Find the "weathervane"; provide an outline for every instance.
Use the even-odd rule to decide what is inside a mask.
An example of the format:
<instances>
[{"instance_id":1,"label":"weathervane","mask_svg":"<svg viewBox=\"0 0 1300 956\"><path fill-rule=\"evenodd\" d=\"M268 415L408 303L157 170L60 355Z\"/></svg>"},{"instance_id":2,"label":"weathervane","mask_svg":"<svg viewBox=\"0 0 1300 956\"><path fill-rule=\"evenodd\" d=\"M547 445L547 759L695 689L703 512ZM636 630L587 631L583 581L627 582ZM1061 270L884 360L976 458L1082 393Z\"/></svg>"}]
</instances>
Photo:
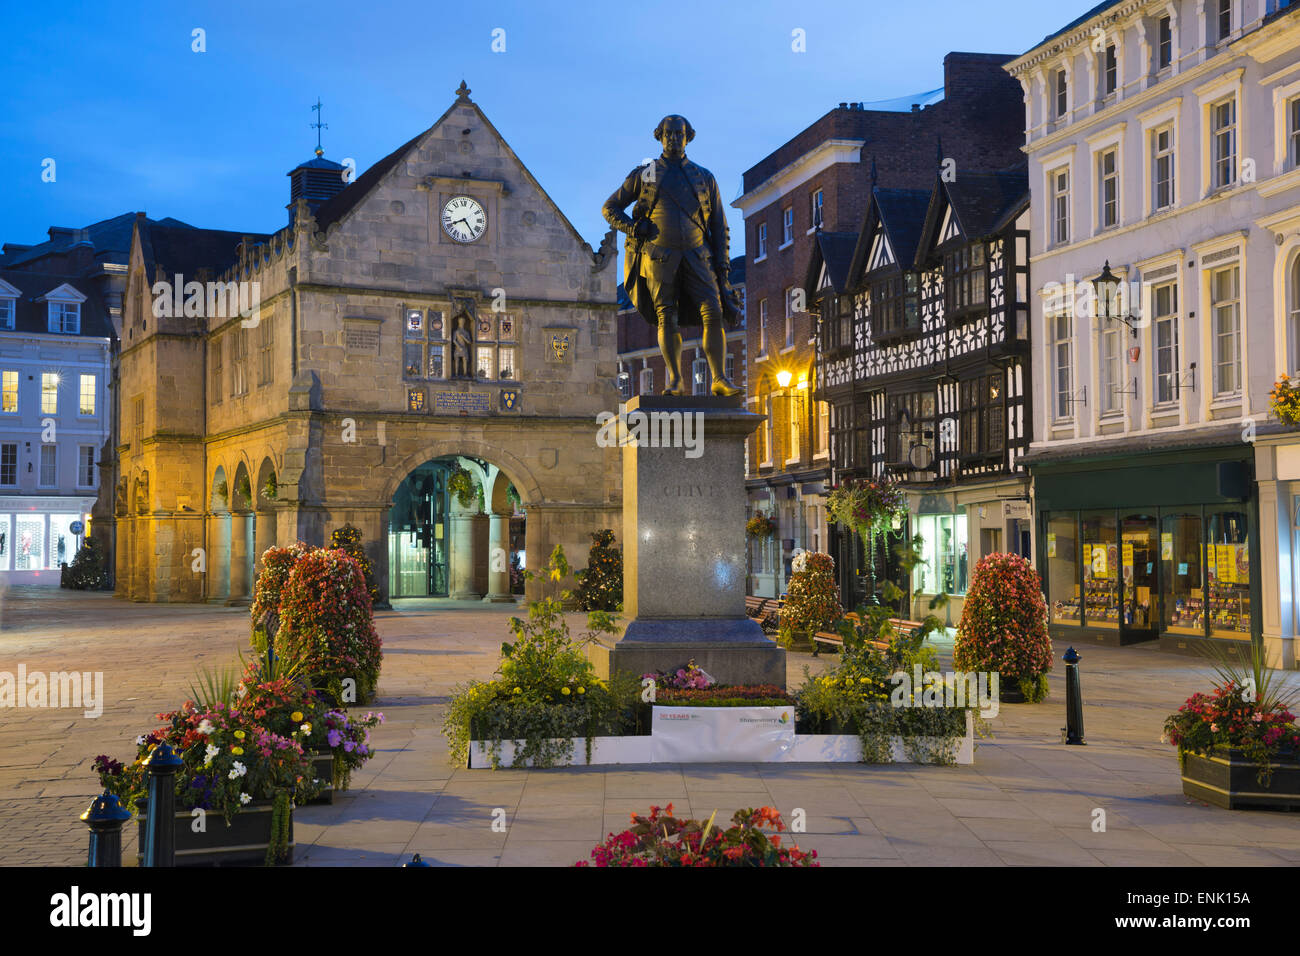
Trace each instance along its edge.
<instances>
[{"instance_id":1,"label":"weathervane","mask_svg":"<svg viewBox=\"0 0 1300 956\"><path fill-rule=\"evenodd\" d=\"M318 96L318 101L310 108L317 113L317 120L314 124L309 124L309 128L314 128L317 130L318 142L316 152L318 156L323 155L323 149L321 143L321 130L329 127L321 121L321 114L322 104Z\"/></svg>"}]
</instances>

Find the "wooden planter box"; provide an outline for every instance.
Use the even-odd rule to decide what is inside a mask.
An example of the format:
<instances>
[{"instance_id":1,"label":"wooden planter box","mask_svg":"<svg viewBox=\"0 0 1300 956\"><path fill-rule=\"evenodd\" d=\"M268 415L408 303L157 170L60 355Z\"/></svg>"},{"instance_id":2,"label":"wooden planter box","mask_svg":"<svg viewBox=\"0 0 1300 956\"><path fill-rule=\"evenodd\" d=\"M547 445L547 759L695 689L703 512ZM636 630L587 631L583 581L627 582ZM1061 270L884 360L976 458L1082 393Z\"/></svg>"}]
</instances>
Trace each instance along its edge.
<instances>
[{"instance_id":1,"label":"wooden planter box","mask_svg":"<svg viewBox=\"0 0 1300 956\"><path fill-rule=\"evenodd\" d=\"M177 810L174 817L175 863L177 867L223 866L259 866L264 864L271 833L272 805L271 801L256 801L240 809L227 827L224 814L210 811L206 813L205 832L193 832L195 818L190 810ZM146 843L147 803L141 802L138 820L138 839L137 866L143 866L143 849ZM295 845L293 825L293 807L290 811L287 855L283 863L292 863Z\"/></svg>"},{"instance_id":2,"label":"wooden planter box","mask_svg":"<svg viewBox=\"0 0 1300 956\"><path fill-rule=\"evenodd\" d=\"M1225 809L1275 809L1300 810L1300 767L1293 754L1281 753L1272 760L1272 775L1265 787L1259 783L1257 765L1236 748L1218 748L1209 756L1188 752L1184 758L1182 773L1183 791L1185 795Z\"/></svg>"},{"instance_id":3,"label":"wooden planter box","mask_svg":"<svg viewBox=\"0 0 1300 956\"><path fill-rule=\"evenodd\" d=\"M307 802L307 805L327 805L333 803L334 790L333 785L333 755L331 750L322 750L314 753L311 758L311 765L315 776L326 783L325 787L317 797Z\"/></svg>"}]
</instances>

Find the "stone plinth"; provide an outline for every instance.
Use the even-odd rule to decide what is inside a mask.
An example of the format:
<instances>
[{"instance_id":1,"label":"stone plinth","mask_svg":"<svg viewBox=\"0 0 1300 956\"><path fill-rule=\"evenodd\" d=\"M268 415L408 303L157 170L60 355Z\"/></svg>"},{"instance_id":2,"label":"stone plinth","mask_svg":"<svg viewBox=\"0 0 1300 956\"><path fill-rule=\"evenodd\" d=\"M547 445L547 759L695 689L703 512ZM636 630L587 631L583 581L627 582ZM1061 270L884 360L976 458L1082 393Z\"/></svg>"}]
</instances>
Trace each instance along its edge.
<instances>
[{"instance_id":1,"label":"stone plinth","mask_svg":"<svg viewBox=\"0 0 1300 956\"><path fill-rule=\"evenodd\" d=\"M764 418L742 408L740 398L637 396L623 408L623 502L624 610L630 622L618 642L592 646L592 659L604 677L616 670L639 674L683 666L690 658L722 684L765 683L785 687L785 653L745 613L746 566L744 442Z\"/></svg>"}]
</instances>

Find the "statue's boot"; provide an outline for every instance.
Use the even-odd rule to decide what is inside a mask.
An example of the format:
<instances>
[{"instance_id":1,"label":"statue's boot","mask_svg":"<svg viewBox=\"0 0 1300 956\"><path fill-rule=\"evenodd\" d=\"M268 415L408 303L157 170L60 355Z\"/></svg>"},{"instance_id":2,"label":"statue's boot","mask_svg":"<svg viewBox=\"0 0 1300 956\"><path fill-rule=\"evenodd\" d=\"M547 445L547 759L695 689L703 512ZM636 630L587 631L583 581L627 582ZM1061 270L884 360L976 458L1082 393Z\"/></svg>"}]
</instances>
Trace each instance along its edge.
<instances>
[{"instance_id":1,"label":"statue's boot","mask_svg":"<svg viewBox=\"0 0 1300 956\"><path fill-rule=\"evenodd\" d=\"M725 333L721 327L720 321L715 317L709 317L705 320L703 335L703 346L713 380L712 389L713 396L731 397L741 394L742 390L731 383L725 372L725 358L726 346Z\"/></svg>"}]
</instances>

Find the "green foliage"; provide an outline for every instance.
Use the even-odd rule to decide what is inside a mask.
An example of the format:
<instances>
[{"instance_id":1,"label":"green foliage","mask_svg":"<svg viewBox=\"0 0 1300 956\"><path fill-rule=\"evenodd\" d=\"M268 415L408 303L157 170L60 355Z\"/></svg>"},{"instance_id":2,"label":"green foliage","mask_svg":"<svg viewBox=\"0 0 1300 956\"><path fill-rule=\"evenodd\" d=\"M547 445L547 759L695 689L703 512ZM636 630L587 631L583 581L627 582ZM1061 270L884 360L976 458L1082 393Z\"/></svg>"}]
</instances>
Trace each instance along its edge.
<instances>
[{"instance_id":1,"label":"green foliage","mask_svg":"<svg viewBox=\"0 0 1300 956\"><path fill-rule=\"evenodd\" d=\"M240 683L242 671L232 665L218 668L200 665L189 685L189 697L203 710L216 710L218 705L229 707L234 701Z\"/></svg>"},{"instance_id":2,"label":"green foliage","mask_svg":"<svg viewBox=\"0 0 1300 956\"><path fill-rule=\"evenodd\" d=\"M278 495L278 484L276 474L272 471L262 489L263 496L269 500L276 500Z\"/></svg>"},{"instance_id":3,"label":"green foliage","mask_svg":"<svg viewBox=\"0 0 1300 956\"><path fill-rule=\"evenodd\" d=\"M61 568L60 587L81 590L100 590L106 585L105 555L92 537L87 536L84 540L83 545L74 557L72 563Z\"/></svg>"},{"instance_id":4,"label":"green foliage","mask_svg":"<svg viewBox=\"0 0 1300 956\"><path fill-rule=\"evenodd\" d=\"M910 634L897 634L889 621L892 611L884 606L862 606L841 620L838 631L845 643L836 666L824 676L813 677L805 667L805 683L796 696L796 723L804 733L856 733L860 738L864 763L887 763L892 761L892 737L903 737L906 756L917 762L952 764L961 738L966 734L966 708L893 707L891 675L899 671L911 674L917 664L924 672L937 670L939 663L936 650L924 642L927 636L944 626L934 614L923 619L921 628ZM887 649L876 647L877 642L889 641Z\"/></svg>"},{"instance_id":5,"label":"green foliage","mask_svg":"<svg viewBox=\"0 0 1300 956\"><path fill-rule=\"evenodd\" d=\"M450 763L463 767L468 758L470 740L490 741L493 767L500 767L500 743L506 739L518 743L513 765L551 766L572 758L572 738L586 737L588 760L595 736L619 734L634 725L640 685L633 677L619 675L607 682L600 680L582 648L599 634L618 633L617 619L607 612L595 611L588 613L588 629L578 640L571 637L562 604L572 596L567 590L528 604L528 619L510 618L511 641L503 643L497 678L486 682L477 681L455 688L442 729L450 744ZM558 583L570 572L561 547L557 546L542 577Z\"/></svg>"},{"instance_id":6,"label":"green foliage","mask_svg":"<svg viewBox=\"0 0 1300 956\"><path fill-rule=\"evenodd\" d=\"M616 612L622 610L623 592L623 566L621 550L614 545L614 532L608 528L591 533L592 545L589 554L589 566L574 575L578 583L574 596L578 609L585 611L597 611Z\"/></svg>"}]
</instances>

